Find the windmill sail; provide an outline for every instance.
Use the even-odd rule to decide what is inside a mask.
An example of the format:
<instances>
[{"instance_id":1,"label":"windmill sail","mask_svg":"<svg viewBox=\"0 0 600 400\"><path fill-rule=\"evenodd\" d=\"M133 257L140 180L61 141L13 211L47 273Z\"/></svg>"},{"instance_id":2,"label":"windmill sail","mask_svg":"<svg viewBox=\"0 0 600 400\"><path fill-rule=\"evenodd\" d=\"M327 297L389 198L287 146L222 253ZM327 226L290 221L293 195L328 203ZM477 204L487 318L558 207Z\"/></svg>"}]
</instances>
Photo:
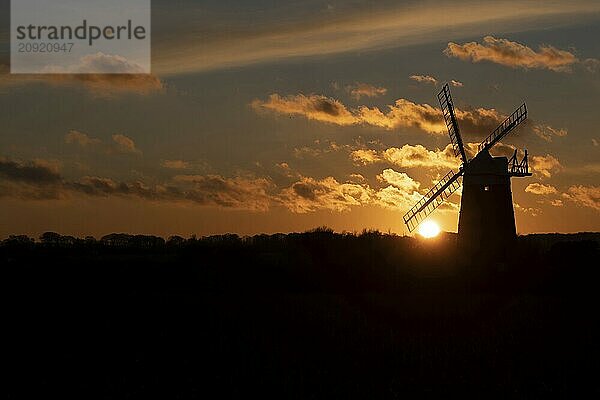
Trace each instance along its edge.
<instances>
[{"instance_id":1,"label":"windmill sail","mask_svg":"<svg viewBox=\"0 0 600 400\"><path fill-rule=\"evenodd\" d=\"M450 92L449 85L445 84L441 91L438 94L438 98L449 134L453 148L455 157L461 157L463 163L467 164L467 159L462 140L455 114L453 103Z\"/></svg>"},{"instance_id":2,"label":"windmill sail","mask_svg":"<svg viewBox=\"0 0 600 400\"><path fill-rule=\"evenodd\" d=\"M429 215L461 186L458 180L463 173L461 169L457 174L450 170L428 193L405 214L403 219L409 230L411 232Z\"/></svg>"},{"instance_id":3,"label":"windmill sail","mask_svg":"<svg viewBox=\"0 0 600 400\"><path fill-rule=\"evenodd\" d=\"M522 122L527 118L527 108L524 102L520 107L495 129L479 146L478 149L479 152L485 149L489 149Z\"/></svg>"}]
</instances>

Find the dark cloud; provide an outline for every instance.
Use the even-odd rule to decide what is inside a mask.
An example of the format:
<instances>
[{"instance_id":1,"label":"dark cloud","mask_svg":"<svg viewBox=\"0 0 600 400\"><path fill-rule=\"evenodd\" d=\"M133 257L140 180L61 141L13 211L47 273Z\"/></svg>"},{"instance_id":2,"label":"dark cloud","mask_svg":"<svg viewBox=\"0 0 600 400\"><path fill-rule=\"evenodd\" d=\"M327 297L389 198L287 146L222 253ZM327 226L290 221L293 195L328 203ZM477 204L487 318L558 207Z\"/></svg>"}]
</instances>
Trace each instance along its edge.
<instances>
[{"instance_id":1,"label":"dark cloud","mask_svg":"<svg viewBox=\"0 0 600 400\"><path fill-rule=\"evenodd\" d=\"M267 211L272 201L269 192L273 186L270 180L265 178L231 177L224 177L217 175L184 175L175 177L173 182L163 185L148 185L140 181L126 182L118 182L109 178L86 176L78 180L68 181L51 168L46 166L0 159L0 192L0 196L30 200L51 200L67 198L77 195L84 195L94 197L111 197L115 196L134 197L152 201L189 202L200 205L256 211Z\"/></svg>"},{"instance_id":2,"label":"dark cloud","mask_svg":"<svg viewBox=\"0 0 600 400\"><path fill-rule=\"evenodd\" d=\"M23 163L0 158L0 176L10 181L44 185L57 184L61 179L60 174L54 169L39 163L31 162Z\"/></svg>"}]
</instances>

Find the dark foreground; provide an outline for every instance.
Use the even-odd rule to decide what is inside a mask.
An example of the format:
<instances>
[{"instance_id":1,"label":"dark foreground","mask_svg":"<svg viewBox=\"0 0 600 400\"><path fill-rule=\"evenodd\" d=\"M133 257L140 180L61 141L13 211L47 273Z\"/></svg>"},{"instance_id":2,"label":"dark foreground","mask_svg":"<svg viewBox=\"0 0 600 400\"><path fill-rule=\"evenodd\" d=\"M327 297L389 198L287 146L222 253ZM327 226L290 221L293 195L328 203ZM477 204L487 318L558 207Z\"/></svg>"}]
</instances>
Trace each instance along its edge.
<instances>
[{"instance_id":1,"label":"dark foreground","mask_svg":"<svg viewBox=\"0 0 600 400\"><path fill-rule=\"evenodd\" d=\"M247 398L253 395L283 398L400 398L409 393L435 398L460 393L472 397L525 398L554 397L581 398L600 393L600 315L597 298L600 234L558 235L533 235L520 238L505 263L468 259L455 250L453 235L429 242L372 233L355 236L321 231L303 234L256 237L244 240L230 236L185 241L112 243L91 241L30 243L6 240L0 250L4 310L3 317L5 381L2 398L133 398Z\"/></svg>"}]
</instances>

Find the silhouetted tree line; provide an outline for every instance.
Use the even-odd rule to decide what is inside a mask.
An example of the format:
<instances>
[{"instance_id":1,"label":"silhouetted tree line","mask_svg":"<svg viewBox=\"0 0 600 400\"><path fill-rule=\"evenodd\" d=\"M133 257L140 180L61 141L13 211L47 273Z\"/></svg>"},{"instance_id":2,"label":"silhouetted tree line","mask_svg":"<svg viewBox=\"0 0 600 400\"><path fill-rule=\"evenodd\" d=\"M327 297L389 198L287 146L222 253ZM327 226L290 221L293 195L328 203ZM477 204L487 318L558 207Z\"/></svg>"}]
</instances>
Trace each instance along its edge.
<instances>
[{"instance_id":1,"label":"silhouetted tree line","mask_svg":"<svg viewBox=\"0 0 600 400\"><path fill-rule=\"evenodd\" d=\"M548 290L558 283L588 282L600 275L595 265L599 255L600 233L560 234L540 234L521 236L500 259L486 257L485 251L477 253L466 253L457 246L457 235L445 233L432 240L394 235L368 229L360 233L337 233L325 226L301 233L243 236L229 234L187 238L172 236L166 240L158 236L115 233L104 236L98 240L93 237L78 238L51 232L43 233L37 241L25 236L11 236L0 243L0 256L11 265L26 264L38 266L71 265L106 267L124 266L128 268L145 268L145 275L154 268L165 269L163 277L183 268L188 272L195 268L191 281L205 289L268 290L308 290L348 292L408 288L415 288L441 281L448 287L462 279L471 279L486 288L504 288L533 290L538 287Z\"/></svg>"},{"instance_id":2,"label":"silhouetted tree line","mask_svg":"<svg viewBox=\"0 0 600 400\"><path fill-rule=\"evenodd\" d=\"M11 236L0 244L0 268L6 305L3 319L7 340L5 398L238 398L253 395L280 398L357 398L444 397L466 393L478 398L597 397L600 324L596 296L599 279L600 233L534 235L520 236L500 259L462 252L454 234L443 234L432 241L377 232L337 233L325 227L306 232L243 237L233 234L191 238L114 234L99 238L77 238L50 232L35 240L26 236Z\"/></svg>"}]
</instances>

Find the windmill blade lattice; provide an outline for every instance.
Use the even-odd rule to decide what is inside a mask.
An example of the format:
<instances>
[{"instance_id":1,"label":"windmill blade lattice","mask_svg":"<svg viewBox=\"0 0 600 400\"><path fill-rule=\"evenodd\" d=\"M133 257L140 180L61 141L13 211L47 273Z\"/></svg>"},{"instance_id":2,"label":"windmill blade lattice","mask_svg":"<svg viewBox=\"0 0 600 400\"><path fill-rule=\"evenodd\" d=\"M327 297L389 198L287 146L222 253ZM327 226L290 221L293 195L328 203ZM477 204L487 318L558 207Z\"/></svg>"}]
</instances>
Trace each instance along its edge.
<instances>
[{"instance_id":1,"label":"windmill blade lattice","mask_svg":"<svg viewBox=\"0 0 600 400\"><path fill-rule=\"evenodd\" d=\"M455 157L460 157L465 165L468 161L464 148L454 109L452 98L450 92L449 85L445 84L441 91L438 94L438 98L443 114L443 115L449 134Z\"/></svg>"},{"instance_id":2,"label":"windmill blade lattice","mask_svg":"<svg viewBox=\"0 0 600 400\"><path fill-rule=\"evenodd\" d=\"M527 108L525 103L524 103L514 112L493 131L478 147L478 151L480 152L485 149L490 149L496 143L500 140L515 128L527 118Z\"/></svg>"},{"instance_id":3,"label":"windmill blade lattice","mask_svg":"<svg viewBox=\"0 0 600 400\"><path fill-rule=\"evenodd\" d=\"M459 188L461 184L458 180L463 175L463 169L456 173L454 171L450 170L434 187L430 189L428 193L418 202L404 215L403 220L411 233L417 226L440 205L454 193Z\"/></svg>"}]
</instances>

